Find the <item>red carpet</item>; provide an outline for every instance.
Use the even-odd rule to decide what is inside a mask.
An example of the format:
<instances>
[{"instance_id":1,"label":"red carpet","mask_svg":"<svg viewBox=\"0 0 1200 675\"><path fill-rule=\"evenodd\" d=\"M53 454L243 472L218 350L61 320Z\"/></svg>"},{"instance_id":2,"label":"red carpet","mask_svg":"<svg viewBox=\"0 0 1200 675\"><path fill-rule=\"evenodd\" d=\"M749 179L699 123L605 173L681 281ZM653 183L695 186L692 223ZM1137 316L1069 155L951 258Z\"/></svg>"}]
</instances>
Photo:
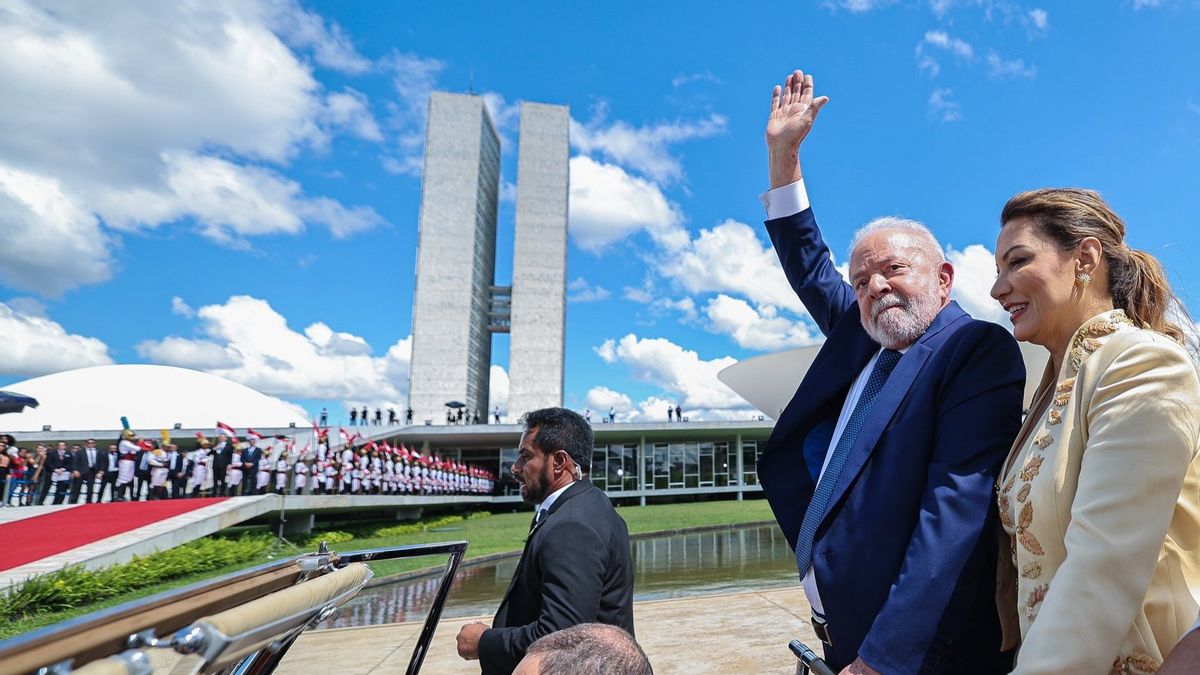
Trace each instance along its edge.
<instances>
[{"instance_id":1,"label":"red carpet","mask_svg":"<svg viewBox=\"0 0 1200 675\"><path fill-rule=\"evenodd\" d=\"M226 498L195 498L141 502L125 502L83 505L0 525L0 541L5 542L0 548L0 570L6 570L26 564L159 521L220 502Z\"/></svg>"}]
</instances>

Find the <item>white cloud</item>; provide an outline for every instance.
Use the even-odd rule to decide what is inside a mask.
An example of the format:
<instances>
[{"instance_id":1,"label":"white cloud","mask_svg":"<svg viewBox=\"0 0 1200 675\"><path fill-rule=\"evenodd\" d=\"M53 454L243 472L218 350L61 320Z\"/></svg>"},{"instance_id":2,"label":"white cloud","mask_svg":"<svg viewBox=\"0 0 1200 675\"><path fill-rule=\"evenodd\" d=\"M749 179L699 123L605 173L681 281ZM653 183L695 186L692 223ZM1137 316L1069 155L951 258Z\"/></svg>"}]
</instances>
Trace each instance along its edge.
<instances>
[{"instance_id":1,"label":"white cloud","mask_svg":"<svg viewBox=\"0 0 1200 675\"><path fill-rule=\"evenodd\" d=\"M807 314L786 279L773 248L762 243L751 226L732 220L727 220L710 229L703 229L682 248L665 251L655 263L658 272L691 293L728 292L748 298L759 306L767 305L785 308L798 315Z\"/></svg>"},{"instance_id":2,"label":"white cloud","mask_svg":"<svg viewBox=\"0 0 1200 675\"><path fill-rule=\"evenodd\" d=\"M929 4L932 12L939 18L943 17L955 5L955 0L930 0Z\"/></svg>"},{"instance_id":3,"label":"white cloud","mask_svg":"<svg viewBox=\"0 0 1200 675\"><path fill-rule=\"evenodd\" d=\"M383 136L369 106L367 98L363 93L346 87L342 92L336 92L326 96L324 116L333 127L344 129L356 137L370 141L383 141Z\"/></svg>"},{"instance_id":4,"label":"white cloud","mask_svg":"<svg viewBox=\"0 0 1200 675\"><path fill-rule=\"evenodd\" d=\"M489 375L489 404L485 414L490 414L497 406L503 413L507 413L510 387L509 377L504 368L498 365L491 365Z\"/></svg>"},{"instance_id":5,"label":"white cloud","mask_svg":"<svg viewBox=\"0 0 1200 675\"><path fill-rule=\"evenodd\" d=\"M706 70L707 71L688 74L682 74L677 76L672 79L672 87L679 88L683 86L698 82L708 82L719 85L723 82L710 72Z\"/></svg>"},{"instance_id":6,"label":"white cloud","mask_svg":"<svg viewBox=\"0 0 1200 675\"><path fill-rule=\"evenodd\" d=\"M588 391L585 399L587 406L598 411L602 414L606 414L611 407L614 411L618 419L624 420L633 409L633 405L629 396L603 386L595 386Z\"/></svg>"},{"instance_id":7,"label":"white cloud","mask_svg":"<svg viewBox=\"0 0 1200 675\"><path fill-rule=\"evenodd\" d=\"M32 377L65 370L113 363L106 344L97 338L68 333L64 327L44 315L44 308L33 307L26 303L13 303L16 307L0 302L0 334L3 338L0 342L0 374ZM20 307L34 312L20 311Z\"/></svg>"},{"instance_id":8,"label":"white cloud","mask_svg":"<svg viewBox=\"0 0 1200 675\"><path fill-rule=\"evenodd\" d=\"M496 130L501 139L503 149L508 150L514 149L513 134L519 130L520 108L520 102L508 103L502 95L496 92L484 92L481 96L484 100Z\"/></svg>"},{"instance_id":9,"label":"white cloud","mask_svg":"<svg viewBox=\"0 0 1200 675\"><path fill-rule=\"evenodd\" d=\"M594 350L607 363L621 362L626 365L636 379L650 383L677 397L685 407L724 409L747 409L749 404L718 380L716 373L737 361L728 356L710 360L701 359L695 351L686 349L664 338L639 338L631 332L618 341L607 340Z\"/></svg>"},{"instance_id":10,"label":"white cloud","mask_svg":"<svg viewBox=\"0 0 1200 675\"><path fill-rule=\"evenodd\" d=\"M961 119L961 110L958 102L953 99L953 91L948 88L938 88L932 92L928 101L928 112L931 118L944 123L957 121Z\"/></svg>"},{"instance_id":11,"label":"white cloud","mask_svg":"<svg viewBox=\"0 0 1200 675\"><path fill-rule=\"evenodd\" d=\"M171 309L172 313L181 316L188 318L194 317L194 309L187 304L180 296L173 296Z\"/></svg>"},{"instance_id":12,"label":"white cloud","mask_svg":"<svg viewBox=\"0 0 1200 675\"><path fill-rule=\"evenodd\" d=\"M927 75L931 78L937 77L941 70L938 61L934 59L923 51L919 44L917 49L918 69L923 73Z\"/></svg>"},{"instance_id":13,"label":"white cloud","mask_svg":"<svg viewBox=\"0 0 1200 675\"><path fill-rule=\"evenodd\" d=\"M896 0L826 0L822 3L824 7L831 10L843 9L852 13L865 13L894 4Z\"/></svg>"},{"instance_id":14,"label":"white cloud","mask_svg":"<svg viewBox=\"0 0 1200 675\"><path fill-rule=\"evenodd\" d=\"M370 70L374 65L358 53L349 38L336 23L326 24L324 19L318 15L305 11L294 2L282 0L267 5L273 25L289 45L299 49L311 49L315 59L320 65L348 74L361 74Z\"/></svg>"},{"instance_id":15,"label":"white cloud","mask_svg":"<svg viewBox=\"0 0 1200 675\"><path fill-rule=\"evenodd\" d=\"M570 139L573 146L584 154L598 153L610 160L641 173L659 183L682 180L684 173L679 159L671 154L670 147L681 142L710 137L725 133L727 123L724 117L714 113L703 119L695 121L679 121L635 128L620 120L607 125L604 118L605 110L601 108L594 119L585 124L572 119L570 125Z\"/></svg>"},{"instance_id":16,"label":"white cloud","mask_svg":"<svg viewBox=\"0 0 1200 675\"><path fill-rule=\"evenodd\" d=\"M334 356L358 356L369 355L373 352L366 340L358 336L345 332L335 332L323 322L318 322L305 328L304 334L318 347L320 354Z\"/></svg>"},{"instance_id":17,"label":"white cloud","mask_svg":"<svg viewBox=\"0 0 1200 675\"><path fill-rule=\"evenodd\" d=\"M336 399L362 401L399 406L406 402L412 336L401 339L390 346L383 356L374 356L365 340L352 334L335 331L322 323L314 323L300 333L290 328L285 319L264 300L248 296L233 296L224 304L203 306L197 310L203 339L171 337L143 342L137 346L138 353L152 362L197 368L234 380L270 395L288 398Z\"/></svg>"},{"instance_id":18,"label":"white cloud","mask_svg":"<svg viewBox=\"0 0 1200 675\"><path fill-rule=\"evenodd\" d=\"M930 30L925 33L924 40L924 44L931 45L947 51L965 60L970 60L974 54L974 50L970 44L958 38L952 37L943 31L935 30Z\"/></svg>"},{"instance_id":19,"label":"white cloud","mask_svg":"<svg viewBox=\"0 0 1200 675\"><path fill-rule=\"evenodd\" d=\"M64 192L59 181L5 167L0 159L0 248L6 256L0 267L0 280L10 286L54 297L78 286L106 281L111 276L114 241L100 229L97 218Z\"/></svg>"},{"instance_id":20,"label":"white cloud","mask_svg":"<svg viewBox=\"0 0 1200 675\"><path fill-rule=\"evenodd\" d=\"M1043 9L1039 8L1035 8L1028 11L1027 18L1029 26L1032 32L1039 34L1043 34L1049 29L1049 24L1048 13Z\"/></svg>"},{"instance_id":21,"label":"white cloud","mask_svg":"<svg viewBox=\"0 0 1200 675\"><path fill-rule=\"evenodd\" d=\"M333 199L305 197L299 184L271 170L255 166L244 166L219 158L188 153L162 155L167 171L165 185L159 190L138 189L111 192L103 197L100 208L108 223L115 228L127 230L150 228L188 216L193 217L201 226L202 234L216 242L245 246L245 237L275 233L298 234L304 231L306 223L324 224L335 237L343 237L382 224L382 219L372 208L360 207L348 208Z\"/></svg>"},{"instance_id":22,"label":"white cloud","mask_svg":"<svg viewBox=\"0 0 1200 675\"><path fill-rule=\"evenodd\" d=\"M393 72L392 83L399 100L390 104L391 117L390 124L397 133L395 155L385 157L383 161L384 168L392 173L419 176L422 170L422 152L429 99L437 84L437 77L445 67L444 63L438 60L405 53L394 53L384 63Z\"/></svg>"},{"instance_id":23,"label":"white cloud","mask_svg":"<svg viewBox=\"0 0 1200 675\"><path fill-rule=\"evenodd\" d=\"M1024 61L1019 59L1011 60L1005 60L992 50L987 57L987 61L991 76L995 78L1003 78L1014 77L1031 79L1036 77L1036 67L1032 65L1027 66Z\"/></svg>"},{"instance_id":24,"label":"white cloud","mask_svg":"<svg viewBox=\"0 0 1200 675\"><path fill-rule=\"evenodd\" d=\"M640 230L645 230L657 241L670 248L687 241L687 234L681 225L683 218L677 206L670 202L656 185L644 179L628 174L618 166L597 162L586 156L577 156L570 159L569 231L576 245L585 250L598 253L608 246Z\"/></svg>"},{"instance_id":25,"label":"white cloud","mask_svg":"<svg viewBox=\"0 0 1200 675\"><path fill-rule=\"evenodd\" d=\"M610 292L604 287L593 285L584 278L580 276L568 284L568 289L571 293L568 297L569 302L576 303L582 303L600 301L604 300L610 297Z\"/></svg>"},{"instance_id":26,"label":"white cloud","mask_svg":"<svg viewBox=\"0 0 1200 675\"><path fill-rule=\"evenodd\" d=\"M969 313L976 318L991 321L1012 328L1006 314L997 301L990 296L990 290L996 279L995 266L995 259L992 251L980 244L971 244L960 251L953 248L947 249L947 259L955 267L955 275L952 297Z\"/></svg>"},{"instance_id":27,"label":"white cloud","mask_svg":"<svg viewBox=\"0 0 1200 675\"><path fill-rule=\"evenodd\" d=\"M1159 8L1164 4L1164 0L1133 0L1133 7L1135 10Z\"/></svg>"},{"instance_id":28,"label":"white cloud","mask_svg":"<svg viewBox=\"0 0 1200 675\"><path fill-rule=\"evenodd\" d=\"M757 350L773 351L810 345L818 342L822 339L819 332L811 329L802 322L779 316L777 308L769 305L756 309L744 300L728 296L722 293L709 301L704 310L710 322L710 330L731 336L740 347Z\"/></svg>"},{"instance_id":29,"label":"white cloud","mask_svg":"<svg viewBox=\"0 0 1200 675\"><path fill-rule=\"evenodd\" d=\"M22 259L49 261L68 254L78 265L59 265L58 275L28 263L3 273L23 287L34 282L51 294L106 279L110 242L100 221L147 227L195 216L206 234L235 245L261 232L298 232L295 221L322 222L343 233L380 220L372 210L348 208L330 199L303 196L300 186L271 169L246 162L284 165L307 148L322 149L338 131L369 137L365 97L348 93L327 96L308 63L287 44L313 49L317 61L353 72L364 67L338 29L287 0L231 1L204 3L130 3L117 10L97 3L69 3L50 9L22 0L6 3L0 30L0 85L5 93L5 105L0 107L0 168L9 202L0 206L0 240L20 239L24 229L39 224L56 236L31 237L23 246L34 250ZM207 184L216 190L233 189L232 205L214 204L213 195L201 189L202 204L192 205L188 189ZM48 215L31 207L32 194L50 195L59 208ZM264 221L279 216L283 226L265 226ZM221 183L236 175L233 187Z\"/></svg>"},{"instance_id":30,"label":"white cloud","mask_svg":"<svg viewBox=\"0 0 1200 675\"><path fill-rule=\"evenodd\" d=\"M243 360L238 350L206 341L171 336L158 341L145 341L138 344L135 348L140 357L153 362L206 371L234 368L243 365Z\"/></svg>"}]
</instances>

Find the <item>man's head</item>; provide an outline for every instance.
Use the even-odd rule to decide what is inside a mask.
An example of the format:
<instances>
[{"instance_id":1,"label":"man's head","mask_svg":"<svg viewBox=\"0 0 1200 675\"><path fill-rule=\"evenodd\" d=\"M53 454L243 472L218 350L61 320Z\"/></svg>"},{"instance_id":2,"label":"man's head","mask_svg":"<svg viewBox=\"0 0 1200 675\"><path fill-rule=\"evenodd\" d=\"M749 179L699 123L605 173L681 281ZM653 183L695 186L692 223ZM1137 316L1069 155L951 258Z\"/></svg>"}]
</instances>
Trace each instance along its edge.
<instances>
[{"instance_id":1,"label":"man's head","mask_svg":"<svg viewBox=\"0 0 1200 675\"><path fill-rule=\"evenodd\" d=\"M85 441L85 445L87 449L94 449L96 445L95 439L90 438Z\"/></svg>"},{"instance_id":2,"label":"man's head","mask_svg":"<svg viewBox=\"0 0 1200 675\"><path fill-rule=\"evenodd\" d=\"M60 441L57 443L57 447L58 451L63 452L67 450L67 443L64 441Z\"/></svg>"},{"instance_id":3,"label":"man's head","mask_svg":"<svg viewBox=\"0 0 1200 675\"><path fill-rule=\"evenodd\" d=\"M915 221L892 217L875 219L854 234L849 269L850 280L858 300L862 325L872 339L889 349L902 349L911 345L924 334L940 310L948 304L954 273L952 265L946 261L937 240L925 226Z\"/></svg>"},{"instance_id":4,"label":"man's head","mask_svg":"<svg viewBox=\"0 0 1200 675\"><path fill-rule=\"evenodd\" d=\"M653 675L653 670L644 652L631 635L618 627L596 623L584 623L546 635L531 644L522 660L514 671L514 675Z\"/></svg>"},{"instance_id":5,"label":"man's head","mask_svg":"<svg viewBox=\"0 0 1200 675\"><path fill-rule=\"evenodd\" d=\"M107 446L110 453L114 453L118 451L118 446L115 444L111 444Z\"/></svg>"},{"instance_id":6,"label":"man's head","mask_svg":"<svg viewBox=\"0 0 1200 675\"><path fill-rule=\"evenodd\" d=\"M518 480L523 498L529 503L539 503L556 490L576 480L581 480L590 467L590 460L593 449L593 434L590 426L578 413L562 408L547 408L528 413L525 418L525 429L521 437L517 460L512 467L512 473Z\"/></svg>"}]
</instances>

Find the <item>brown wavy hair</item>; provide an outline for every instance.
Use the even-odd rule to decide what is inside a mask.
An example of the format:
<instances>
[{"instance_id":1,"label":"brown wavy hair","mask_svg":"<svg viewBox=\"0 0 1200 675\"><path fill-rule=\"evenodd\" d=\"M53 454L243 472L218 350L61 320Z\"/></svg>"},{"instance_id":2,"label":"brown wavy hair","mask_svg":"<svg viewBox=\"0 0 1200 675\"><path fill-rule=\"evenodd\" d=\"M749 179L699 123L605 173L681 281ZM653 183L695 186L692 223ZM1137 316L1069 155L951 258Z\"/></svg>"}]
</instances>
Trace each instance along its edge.
<instances>
[{"instance_id":1,"label":"brown wavy hair","mask_svg":"<svg viewBox=\"0 0 1200 675\"><path fill-rule=\"evenodd\" d=\"M1168 336L1182 344L1186 340L1183 330L1168 319L1168 309L1177 301L1171 289L1162 266L1156 258L1148 252L1132 249L1125 242L1126 225L1096 191L1077 188L1048 188L1019 193L1008 200L1000 216L1001 226L1020 217L1030 218L1040 231L1066 250L1073 249L1086 237L1095 237L1100 241L1108 268L1108 280L1114 306L1122 310L1137 324Z\"/></svg>"}]
</instances>

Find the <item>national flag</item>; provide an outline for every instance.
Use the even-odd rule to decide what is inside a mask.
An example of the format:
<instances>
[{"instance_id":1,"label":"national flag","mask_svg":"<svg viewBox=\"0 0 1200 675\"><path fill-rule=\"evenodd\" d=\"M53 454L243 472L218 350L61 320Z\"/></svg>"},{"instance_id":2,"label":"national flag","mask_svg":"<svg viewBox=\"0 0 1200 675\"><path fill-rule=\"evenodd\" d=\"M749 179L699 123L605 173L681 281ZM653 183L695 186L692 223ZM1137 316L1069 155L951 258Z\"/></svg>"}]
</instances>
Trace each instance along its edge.
<instances>
[{"instance_id":1,"label":"national flag","mask_svg":"<svg viewBox=\"0 0 1200 675\"><path fill-rule=\"evenodd\" d=\"M261 440L266 437L252 428L248 428L246 435L249 437Z\"/></svg>"},{"instance_id":2,"label":"national flag","mask_svg":"<svg viewBox=\"0 0 1200 675\"><path fill-rule=\"evenodd\" d=\"M219 421L215 424L217 428L227 433L232 437L236 437L237 432L234 428Z\"/></svg>"}]
</instances>

